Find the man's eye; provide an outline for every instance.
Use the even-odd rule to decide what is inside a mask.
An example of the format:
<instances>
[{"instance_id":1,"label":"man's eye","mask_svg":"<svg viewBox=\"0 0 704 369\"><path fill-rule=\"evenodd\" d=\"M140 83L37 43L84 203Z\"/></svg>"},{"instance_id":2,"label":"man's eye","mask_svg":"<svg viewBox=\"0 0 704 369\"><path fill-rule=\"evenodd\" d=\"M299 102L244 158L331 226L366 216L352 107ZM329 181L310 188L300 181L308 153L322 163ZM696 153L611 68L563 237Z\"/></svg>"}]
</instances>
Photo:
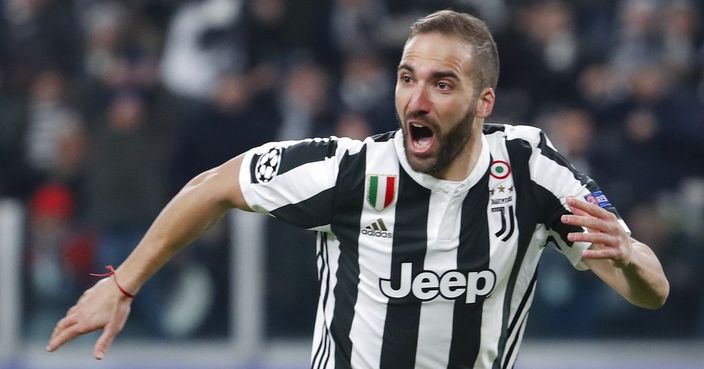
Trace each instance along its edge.
<instances>
[{"instance_id":1,"label":"man's eye","mask_svg":"<svg viewBox=\"0 0 704 369\"><path fill-rule=\"evenodd\" d=\"M438 82L437 85L438 88L442 90L449 90L451 86L448 83L444 82Z\"/></svg>"},{"instance_id":2,"label":"man's eye","mask_svg":"<svg viewBox=\"0 0 704 369\"><path fill-rule=\"evenodd\" d=\"M406 75L402 75L400 78L400 80L404 83L410 83L412 80L410 76Z\"/></svg>"}]
</instances>

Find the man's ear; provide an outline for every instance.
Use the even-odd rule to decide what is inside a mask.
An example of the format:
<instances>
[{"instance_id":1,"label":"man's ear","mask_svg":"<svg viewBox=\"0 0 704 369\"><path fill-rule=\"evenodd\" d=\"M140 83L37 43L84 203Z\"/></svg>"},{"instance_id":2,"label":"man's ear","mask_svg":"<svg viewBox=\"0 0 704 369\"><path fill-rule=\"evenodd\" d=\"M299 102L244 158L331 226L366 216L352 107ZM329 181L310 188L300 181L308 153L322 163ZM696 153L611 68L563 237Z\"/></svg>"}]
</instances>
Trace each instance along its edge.
<instances>
[{"instance_id":1,"label":"man's ear","mask_svg":"<svg viewBox=\"0 0 704 369\"><path fill-rule=\"evenodd\" d=\"M476 118L486 118L490 115L493 110L494 105L496 96L495 95L494 89L490 87L487 87L482 90L477 99L476 114Z\"/></svg>"}]
</instances>

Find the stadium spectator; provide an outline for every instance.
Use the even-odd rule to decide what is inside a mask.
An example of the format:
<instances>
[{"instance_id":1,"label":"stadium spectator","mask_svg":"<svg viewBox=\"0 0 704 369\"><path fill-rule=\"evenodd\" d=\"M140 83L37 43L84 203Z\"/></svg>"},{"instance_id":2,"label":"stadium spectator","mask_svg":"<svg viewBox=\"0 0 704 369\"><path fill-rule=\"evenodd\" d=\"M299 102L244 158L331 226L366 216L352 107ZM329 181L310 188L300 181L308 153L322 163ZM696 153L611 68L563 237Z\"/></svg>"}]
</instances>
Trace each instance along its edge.
<instances>
[{"instance_id":1,"label":"stadium spectator","mask_svg":"<svg viewBox=\"0 0 704 369\"><path fill-rule=\"evenodd\" d=\"M331 106L329 102L330 80L323 67L312 62L305 61L298 61L290 68L279 99L278 109L280 109L281 123L276 137L281 140L301 139L310 135L319 136L329 135L332 128L334 116L331 111Z\"/></svg>"}]
</instances>

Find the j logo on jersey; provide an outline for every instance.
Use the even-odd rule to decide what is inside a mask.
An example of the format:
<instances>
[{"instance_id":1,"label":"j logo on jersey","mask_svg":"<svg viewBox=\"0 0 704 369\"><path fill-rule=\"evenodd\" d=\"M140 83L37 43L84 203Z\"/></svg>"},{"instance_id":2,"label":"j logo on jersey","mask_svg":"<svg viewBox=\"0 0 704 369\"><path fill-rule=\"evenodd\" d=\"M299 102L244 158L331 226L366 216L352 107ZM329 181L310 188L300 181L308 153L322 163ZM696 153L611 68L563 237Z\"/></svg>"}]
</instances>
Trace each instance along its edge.
<instances>
[{"instance_id":1,"label":"j logo on jersey","mask_svg":"<svg viewBox=\"0 0 704 369\"><path fill-rule=\"evenodd\" d=\"M515 227L514 210L514 196L513 198L514 188L513 184L504 184L503 183L490 191L491 212L496 214L500 220L500 229L493 233L495 236L505 242L513 235Z\"/></svg>"},{"instance_id":2,"label":"j logo on jersey","mask_svg":"<svg viewBox=\"0 0 704 369\"><path fill-rule=\"evenodd\" d=\"M397 177L393 175L367 175L367 200L371 207L378 212L380 212L392 205L396 199L397 187Z\"/></svg>"},{"instance_id":3,"label":"j logo on jersey","mask_svg":"<svg viewBox=\"0 0 704 369\"><path fill-rule=\"evenodd\" d=\"M501 160L494 160L491 164L490 172L492 179L490 182L490 197L491 211L497 219L492 219L492 223L497 224L498 229L494 232L494 236L505 242L509 240L514 233L515 227L514 196L515 192L513 181L509 177L511 173L511 168L507 161Z\"/></svg>"}]
</instances>

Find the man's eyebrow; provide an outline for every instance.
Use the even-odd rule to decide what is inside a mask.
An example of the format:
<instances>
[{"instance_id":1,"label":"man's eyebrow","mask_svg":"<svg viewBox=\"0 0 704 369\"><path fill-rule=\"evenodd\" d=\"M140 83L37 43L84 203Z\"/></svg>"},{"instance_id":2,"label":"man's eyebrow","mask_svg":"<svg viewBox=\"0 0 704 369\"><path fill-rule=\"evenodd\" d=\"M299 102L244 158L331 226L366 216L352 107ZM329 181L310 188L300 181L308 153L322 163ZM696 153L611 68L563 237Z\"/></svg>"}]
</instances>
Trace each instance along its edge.
<instances>
[{"instance_id":1,"label":"man's eyebrow","mask_svg":"<svg viewBox=\"0 0 704 369\"><path fill-rule=\"evenodd\" d=\"M450 70L445 70L447 71L436 71L431 74L434 80L435 79L451 78L456 80L460 79L458 75L454 71ZM399 65L398 68L399 71L404 70L406 70L411 73L414 73L415 71L413 67L409 65L404 63Z\"/></svg>"},{"instance_id":2,"label":"man's eyebrow","mask_svg":"<svg viewBox=\"0 0 704 369\"><path fill-rule=\"evenodd\" d=\"M398 68L399 71L403 69L404 69L412 73L414 72L414 68L413 67L409 65L404 63L399 65Z\"/></svg>"},{"instance_id":3,"label":"man's eyebrow","mask_svg":"<svg viewBox=\"0 0 704 369\"><path fill-rule=\"evenodd\" d=\"M432 73L432 77L435 79L440 79L449 78L453 79L458 80L460 79L458 75L453 71L437 71Z\"/></svg>"}]
</instances>

